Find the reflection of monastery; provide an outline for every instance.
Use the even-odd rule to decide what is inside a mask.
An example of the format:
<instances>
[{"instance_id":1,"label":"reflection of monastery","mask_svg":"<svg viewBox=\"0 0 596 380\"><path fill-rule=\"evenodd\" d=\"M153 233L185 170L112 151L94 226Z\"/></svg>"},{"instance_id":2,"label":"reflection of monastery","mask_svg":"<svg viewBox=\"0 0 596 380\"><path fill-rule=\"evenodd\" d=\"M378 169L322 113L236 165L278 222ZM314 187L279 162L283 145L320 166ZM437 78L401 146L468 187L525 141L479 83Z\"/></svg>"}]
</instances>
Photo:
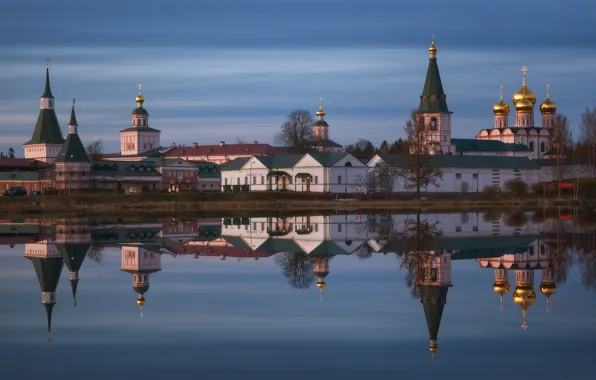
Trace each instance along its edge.
<instances>
[{"instance_id":1,"label":"reflection of monastery","mask_svg":"<svg viewBox=\"0 0 596 380\"><path fill-rule=\"evenodd\" d=\"M84 275L78 275L89 252L105 247L119 248L121 253L121 270L131 275L132 287L142 314L150 286L150 278L162 269L162 254L199 259L198 266L203 259L227 260L256 260L284 252L296 253L312 260L314 272L321 295L328 282L332 283L333 257L340 255L406 252L415 259L415 282L428 326L431 352L435 353L438 347L439 328L447 300L448 288L452 286L451 265L453 260L477 260L481 267L495 269L494 291L502 298L510 292L510 277L514 277L513 301L522 311L522 328L528 327L528 310L537 300L537 290L544 295L547 309L551 297L556 291L555 270L560 251L559 240L552 234L553 220L533 224L526 215L485 215L474 213L457 214L401 215L386 216L344 215L207 219L196 221L173 220L153 223L124 223L114 220L89 221L84 219L55 221L48 225L32 222L0 224L0 240L6 244L25 243L25 257L32 261L40 286L50 334L52 311L56 303L56 291L63 268L67 267L74 306L78 290L84 287ZM428 236L412 243L413 225L423 226ZM541 272L542 279L538 289L534 280L536 270Z\"/></svg>"}]
</instances>

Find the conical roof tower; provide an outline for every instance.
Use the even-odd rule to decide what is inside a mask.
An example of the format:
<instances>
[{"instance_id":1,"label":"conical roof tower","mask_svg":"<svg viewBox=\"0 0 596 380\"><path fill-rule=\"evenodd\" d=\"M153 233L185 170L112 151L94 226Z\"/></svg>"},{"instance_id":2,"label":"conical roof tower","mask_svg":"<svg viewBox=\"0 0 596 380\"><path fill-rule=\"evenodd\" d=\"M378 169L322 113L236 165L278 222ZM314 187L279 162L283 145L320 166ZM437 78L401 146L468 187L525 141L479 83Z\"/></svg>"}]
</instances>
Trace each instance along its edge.
<instances>
[{"instance_id":1,"label":"conical roof tower","mask_svg":"<svg viewBox=\"0 0 596 380\"><path fill-rule=\"evenodd\" d=\"M51 321L53 308L56 302L56 298L55 294L63 266L63 261L61 257L43 258L45 257L27 257L33 264L39 283L42 293L42 303L46 310L47 318L48 340L51 340Z\"/></svg>"}]
</instances>

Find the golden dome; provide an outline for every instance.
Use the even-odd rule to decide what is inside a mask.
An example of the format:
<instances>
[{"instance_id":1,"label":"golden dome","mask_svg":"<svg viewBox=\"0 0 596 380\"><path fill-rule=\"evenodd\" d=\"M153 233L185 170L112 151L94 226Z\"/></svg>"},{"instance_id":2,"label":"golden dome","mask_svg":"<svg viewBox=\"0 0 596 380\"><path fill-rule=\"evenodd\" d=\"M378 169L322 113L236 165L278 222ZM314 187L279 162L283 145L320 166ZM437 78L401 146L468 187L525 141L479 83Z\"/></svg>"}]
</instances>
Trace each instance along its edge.
<instances>
[{"instance_id":1,"label":"golden dome","mask_svg":"<svg viewBox=\"0 0 596 380\"><path fill-rule=\"evenodd\" d=\"M536 96L533 91L531 91L524 83L521 88L516 92L514 93L513 98L513 103L517 106L517 102L525 98L526 99L530 101L533 106L536 102Z\"/></svg>"},{"instance_id":2,"label":"golden dome","mask_svg":"<svg viewBox=\"0 0 596 380\"><path fill-rule=\"evenodd\" d=\"M545 101L540 104L540 112L543 114L553 114L557 111L556 103L551 100L549 94L550 86L548 83L546 86L547 93L546 91L546 97Z\"/></svg>"},{"instance_id":3,"label":"golden dome","mask_svg":"<svg viewBox=\"0 0 596 380\"><path fill-rule=\"evenodd\" d=\"M507 282L495 282L493 288L494 292L500 295L503 295L508 293L510 289L510 284Z\"/></svg>"},{"instance_id":4,"label":"golden dome","mask_svg":"<svg viewBox=\"0 0 596 380\"><path fill-rule=\"evenodd\" d=\"M555 283L542 283L540 287L540 292L545 295L548 296L555 294L557 291L557 287Z\"/></svg>"},{"instance_id":5,"label":"golden dome","mask_svg":"<svg viewBox=\"0 0 596 380\"><path fill-rule=\"evenodd\" d=\"M534 292L534 291L531 286L525 285L518 285L515 290L514 296L521 297L527 297L531 296Z\"/></svg>"},{"instance_id":6,"label":"golden dome","mask_svg":"<svg viewBox=\"0 0 596 380\"><path fill-rule=\"evenodd\" d=\"M435 44L434 37L434 35L433 34L432 42L430 46L429 47L429 54L433 55L437 53L437 48Z\"/></svg>"},{"instance_id":7,"label":"golden dome","mask_svg":"<svg viewBox=\"0 0 596 380\"><path fill-rule=\"evenodd\" d=\"M493 107L493 113L496 114L501 114L508 115L510 110L510 108L508 104L501 99L500 101L496 103Z\"/></svg>"},{"instance_id":8,"label":"golden dome","mask_svg":"<svg viewBox=\"0 0 596 380\"><path fill-rule=\"evenodd\" d=\"M536 300L536 296L535 292L532 291L530 295L526 297L517 294L517 290L514 294L513 299L515 304L519 306L523 309L527 309L533 305L534 304Z\"/></svg>"},{"instance_id":9,"label":"golden dome","mask_svg":"<svg viewBox=\"0 0 596 380\"><path fill-rule=\"evenodd\" d=\"M316 286L320 289L322 290L326 285L326 282L322 281L324 282L317 282Z\"/></svg>"},{"instance_id":10,"label":"golden dome","mask_svg":"<svg viewBox=\"0 0 596 380\"><path fill-rule=\"evenodd\" d=\"M138 94L136 98L136 103L140 106L142 106L144 102L144 97L142 95L142 85L139 84L139 90Z\"/></svg>"},{"instance_id":11,"label":"golden dome","mask_svg":"<svg viewBox=\"0 0 596 380\"><path fill-rule=\"evenodd\" d=\"M429 349L429 350L433 356L434 356L438 348L438 345L436 344L430 344Z\"/></svg>"},{"instance_id":12,"label":"golden dome","mask_svg":"<svg viewBox=\"0 0 596 380\"><path fill-rule=\"evenodd\" d=\"M141 297L137 299L137 303L139 306L143 306L146 302L144 298Z\"/></svg>"},{"instance_id":13,"label":"golden dome","mask_svg":"<svg viewBox=\"0 0 596 380\"><path fill-rule=\"evenodd\" d=\"M515 105L516 111L531 111L533 110L533 106L532 102L528 99L524 98L521 99L514 103L516 104Z\"/></svg>"},{"instance_id":14,"label":"golden dome","mask_svg":"<svg viewBox=\"0 0 596 380\"><path fill-rule=\"evenodd\" d=\"M326 114L327 113L323 110L322 101L322 97L320 100L320 106L318 110L316 111L316 115L319 116L325 116Z\"/></svg>"}]
</instances>

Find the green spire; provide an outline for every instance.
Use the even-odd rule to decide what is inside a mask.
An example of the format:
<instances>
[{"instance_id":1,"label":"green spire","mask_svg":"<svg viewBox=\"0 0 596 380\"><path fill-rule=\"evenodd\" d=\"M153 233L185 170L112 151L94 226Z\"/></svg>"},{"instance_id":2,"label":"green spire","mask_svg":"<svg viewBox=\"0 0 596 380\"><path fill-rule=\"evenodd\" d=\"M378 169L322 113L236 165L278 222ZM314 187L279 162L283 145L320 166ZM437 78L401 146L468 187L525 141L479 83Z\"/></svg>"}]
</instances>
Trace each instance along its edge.
<instances>
[{"instance_id":1,"label":"green spire","mask_svg":"<svg viewBox=\"0 0 596 380\"><path fill-rule=\"evenodd\" d=\"M429 286L420 286L421 302L423 306L429 332L429 339L435 341L437 340L441 320L448 291L448 287L444 286Z\"/></svg>"},{"instance_id":2,"label":"green spire","mask_svg":"<svg viewBox=\"0 0 596 380\"><path fill-rule=\"evenodd\" d=\"M42 292L47 293L55 292L58 284L63 266L63 262L62 258L46 258L32 257L27 259L32 261L40 286Z\"/></svg>"},{"instance_id":3,"label":"green spire","mask_svg":"<svg viewBox=\"0 0 596 380\"><path fill-rule=\"evenodd\" d=\"M44 92L41 97L42 98L54 98L53 94L52 94L50 85L49 68L49 60L50 59L46 60L47 67L46 68L46 80Z\"/></svg>"},{"instance_id":4,"label":"green spire","mask_svg":"<svg viewBox=\"0 0 596 380\"><path fill-rule=\"evenodd\" d=\"M71 126L77 127L78 125L76 118L74 107L75 103L75 99L73 99L73 102L71 110L70 120L68 126L70 127ZM69 132L70 132L70 128L69 128ZM76 131L75 132L76 134Z\"/></svg>"},{"instance_id":5,"label":"green spire","mask_svg":"<svg viewBox=\"0 0 596 380\"><path fill-rule=\"evenodd\" d=\"M51 335L51 323L52 311L55 304L56 303L45 303L44 306L46 310L47 320L48 337L48 341L50 341L52 340Z\"/></svg>"},{"instance_id":6,"label":"green spire","mask_svg":"<svg viewBox=\"0 0 596 380\"><path fill-rule=\"evenodd\" d=\"M432 44L429 50L430 56L424 88L420 100L419 112L426 113L450 113L447 106L446 100L446 96L444 92L437 62L436 53L437 49L434 43L434 38Z\"/></svg>"},{"instance_id":7,"label":"green spire","mask_svg":"<svg viewBox=\"0 0 596 380\"><path fill-rule=\"evenodd\" d=\"M78 277L78 273L87 254L91 245L90 243L67 243L63 244L55 244L71 274L70 278L70 282L74 304L76 307L76 296L77 286L79 281Z\"/></svg>"}]
</instances>

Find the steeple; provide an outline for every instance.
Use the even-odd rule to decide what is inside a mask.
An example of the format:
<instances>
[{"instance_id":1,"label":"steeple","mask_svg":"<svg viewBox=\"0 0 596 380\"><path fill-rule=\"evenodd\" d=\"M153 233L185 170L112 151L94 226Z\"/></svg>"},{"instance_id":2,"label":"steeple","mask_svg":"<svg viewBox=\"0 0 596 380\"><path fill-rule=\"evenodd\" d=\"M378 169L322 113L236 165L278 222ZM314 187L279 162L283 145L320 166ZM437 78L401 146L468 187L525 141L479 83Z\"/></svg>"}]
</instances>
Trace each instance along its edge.
<instances>
[{"instance_id":1,"label":"steeple","mask_svg":"<svg viewBox=\"0 0 596 380\"><path fill-rule=\"evenodd\" d=\"M79 271L86 256L91 246L91 243L57 243L56 246L69 270L69 278L74 304L76 307L76 293L79 280Z\"/></svg>"},{"instance_id":2,"label":"steeple","mask_svg":"<svg viewBox=\"0 0 596 380\"><path fill-rule=\"evenodd\" d=\"M437 343L440 324L446 300L448 290L448 286L441 286L425 285L420 287L421 301L423 305L426 320L429 333L430 342L429 349L432 355L434 362L434 357L438 347Z\"/></svg>"},{"instance_id":3,"label":"steeple","mask_svg":"<svg viewBox=\"0 0 596 380\"><path fill-rule=\"evenodd\" d=\"M316 285L320 292L321 302L323 299L323 290L326 286L325 279L329 273L329 257L314 257L313 269L314 273L318 278L317 284Z\"/></svg>"},{"instance_id":4,"label":"steeple","mask_svg":"<svg viewBox=\"0 0 596 380\"><path fill-rule=\"evenodd\" d=\"M328 140L329 138L328 130L329 124L323 119L326 113L323 109L323 105L322 98L320 98L320 104L319 108L316 112L317 120L313 126L313 136L315 140Z\"/></svg>"},{"instance_id":5,"label":"steeple","mask_svg":"<svg viewBox=\"0 0 596 380\"><path fill-rule=\"evenodd\" d=\"M27 257L33 264L40 286L42 294L42 303L46 311L48 335L48 340L51 341L51 319L53 307L56 302L56 297L55 293L60 277L63 266L63 261L61 257L53 257L49 258L43 257Z\"/></svg>"},{"instance_id":6,"label":"steeple","mask_svg":"<svg viewBox=\"0 0 596 380\"><path fill-rule=\"evenodd\" d=\"M75 99L73 102L69 124L69 133L66 140L62 146L55 160L55 163L89 163L91 162L83 145L78 134L78 125L76 119L74 108Z\"/></svg>"},{"instance_id":7,"label":"steeple","mask_svg":"<svg viewBox=\"0 0 596 380\"><path fill-rule=\"evenodd\" d=\"M422 94L420 97L420 103L418 111L421 113L450 113L446 101L446 96L444 92L436 57L437 49L433 35L431 46L429 48L429 54L430 56L425 83Z\"/></svg>"},{"instance_id":8,"label":"steeple","mask_svg":"<svg viewBox=\"0 0 596 380\"><path fill-rule=\"evenodd\" d=\"M77 134L78 132L78 124L76 120L75 109L74 110L75 103L75 99L73 99L70 118L68 126L69 128L69 134L73 134L71 133Z\"/></svg>"},{"instance_id":9,"label":"steeple","mask_svg":"<svg viewBox=\"0 0 596 380\"><path fill-rule=\"evenodd\" d=\"M41 97L42 98L49 98L54 99L54 97L51 91L50 83L49 66L50 60L46 58L46 80L44 92Z\"/></svg>"}]
</instances>

